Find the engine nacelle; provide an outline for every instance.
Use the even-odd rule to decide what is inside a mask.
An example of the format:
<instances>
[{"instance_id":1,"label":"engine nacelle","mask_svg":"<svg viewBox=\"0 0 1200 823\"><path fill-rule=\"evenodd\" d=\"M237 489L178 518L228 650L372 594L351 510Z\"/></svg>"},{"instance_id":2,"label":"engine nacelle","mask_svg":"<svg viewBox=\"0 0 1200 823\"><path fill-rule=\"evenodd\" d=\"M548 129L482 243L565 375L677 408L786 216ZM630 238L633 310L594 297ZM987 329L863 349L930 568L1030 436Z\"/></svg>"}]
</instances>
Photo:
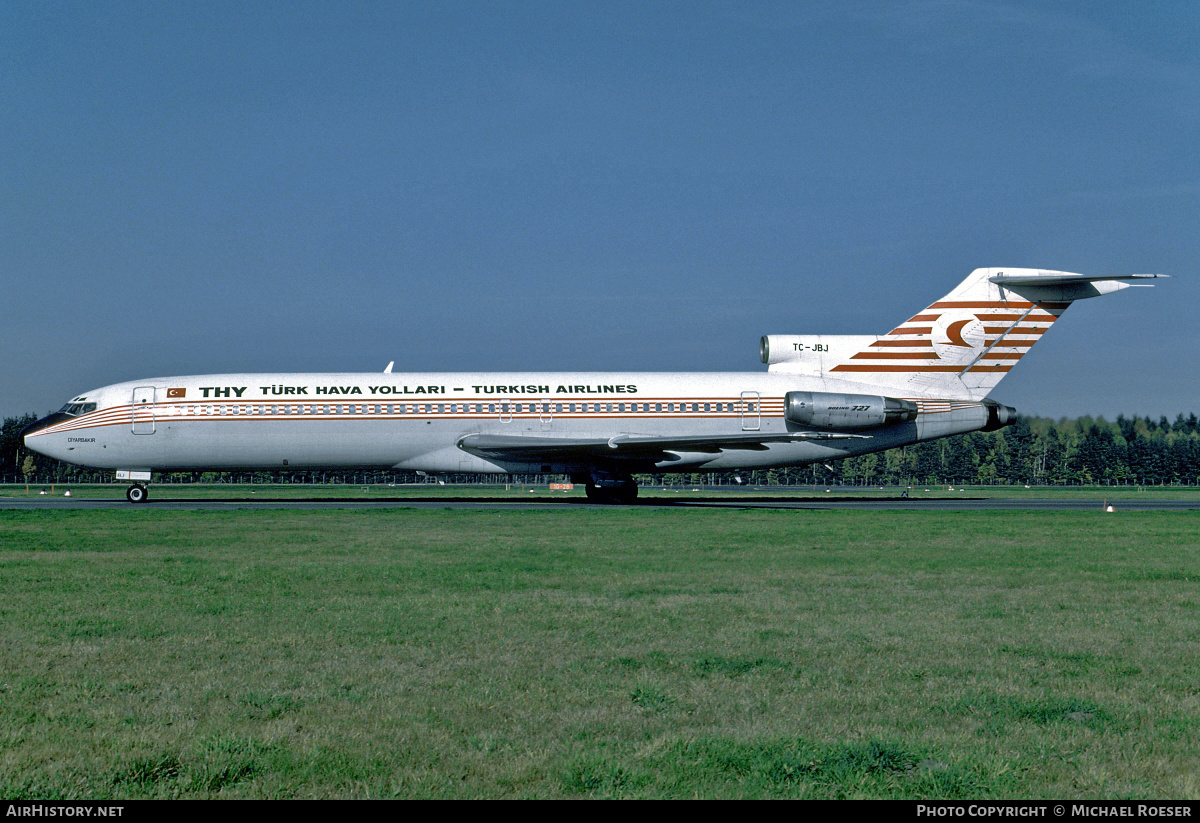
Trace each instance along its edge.
<instances>
[{"instance_id":1,"label":"engine nacelle","mask_svg":"<svg viewBox=\"0 0 1200 823\"><path fill-rule=\"evenodd\" d=\"M760 359L763 364L770 365L774 363L787 361L786 350L791 336L775 335L765 335L760 338ZM772 355L776 356L774 361Z\"/></svg>"},{"instance_id":2,"label":"engine nacelle","mask_svg":"<svg viewBox=\"0 0 1200 823\"><path fill-rule=\"evenodd\" d=\"M804 374L816 376L822 374L838 364L851 358L857 353L865 350L878 340L878 336L858 335L766 335L760 339L760 359L774 371Z\"/></svg>"},{"instance_id":3,"label":"engine nacelle","mask_svg":"<svg viewBox=\"0 0 1200 823\"><path fill-rule=\"evenodd\" d=\"M881 396L819 392L796 391L785 394L785 418L795 424L820 428L851 429L873 428L894 423L914 420L917 415L917 405L911 401Z\"/></svg>"},{"instance_id":4,"label":"engine nacelle","mask_svg":"<svg viewBox=\"0 0 1200 823\"><path fill-rule=\"evenodd\" d=\"M831 344L841 340L842 336L814 335L765 335L760 338L760 359L763 364L772 365L805 361L811 360L831 350Z\"/></svg>"}]
</instances>

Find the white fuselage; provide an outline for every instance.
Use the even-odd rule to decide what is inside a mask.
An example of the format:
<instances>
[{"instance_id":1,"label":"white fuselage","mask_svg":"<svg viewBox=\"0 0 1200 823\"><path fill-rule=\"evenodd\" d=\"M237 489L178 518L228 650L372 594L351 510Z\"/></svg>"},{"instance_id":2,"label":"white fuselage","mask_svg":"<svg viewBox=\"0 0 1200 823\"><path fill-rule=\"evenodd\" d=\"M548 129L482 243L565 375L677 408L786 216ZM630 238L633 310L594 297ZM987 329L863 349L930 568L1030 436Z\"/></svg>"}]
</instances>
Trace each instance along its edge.
<instances>
[{"instance_id":1,"label":"white fuselage","mask_svg":"<svg viewBox=\"0 0 1200 823\"><path fill-rule=\"evenodd\" d=\"M112 470L135 482L126 495L134 503L145 499L144 481L156 470L371 468L448 473L566 473L586 481L589 494L626 502L636 496L634 473L735 470L822 462L977 430L991 431L1014 422L1016 411L988 399L989 392L1038 342L1073 301L1119 291L1159 275L1088 275L1038 269L978 268L942 298L880 335L768 335L759 342L767 373L431 373L236 374L158 378L111 385L74 398L62 410L27 427L22 434L26 447L71 463Z\"/></svg>"},{"instance_id":2,"label":"white fuselage","mask_svg":"<svg viewBox=\"0 0 1200 823\"><path fill-rule=\"evenodd\" d=\"M94 410L54 422L26 436L26 445L44 454L83 466L140 471L356 467L454 473L583 472L596 461L570 456L528 458L474 455L459 446L460 438L473 434L568 439L627 435L707 437L752 433L780 433L804 429L784 417L784 396L793 390L861 390L868 387L777 373L370 373L284 374L236 374L158 378L106 386L75 399L97 404ZM856 438L768 443L752 449L673 450L648 464L629 464L634 471L717 471L814 463L984 428L989 410L979 402L913 398L920 410L915 420L872 428Z\"/></svg>"}]
</instances>

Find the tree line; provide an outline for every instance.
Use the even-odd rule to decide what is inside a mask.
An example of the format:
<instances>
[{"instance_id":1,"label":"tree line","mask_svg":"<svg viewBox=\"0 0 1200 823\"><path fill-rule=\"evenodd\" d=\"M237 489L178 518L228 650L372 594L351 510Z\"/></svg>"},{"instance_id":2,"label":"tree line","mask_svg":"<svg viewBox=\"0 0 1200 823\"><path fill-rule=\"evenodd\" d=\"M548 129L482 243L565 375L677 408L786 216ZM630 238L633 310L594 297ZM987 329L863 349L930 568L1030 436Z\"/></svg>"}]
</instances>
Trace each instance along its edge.
<instances>
[{"instance_id":1,"label":"tree line","mask_svg":"<svg viewBox=\"0 0 1200 823\"><path fill-rule=\"evenodd\" d=\"M1195 412L1185 417L1181 412L1175 419L1118 416L1114 422L1088 417L1055 419L1019 416L1013 425L994 432L977 432L844 459L832 463L743 473L747 482L767 484L823 484L884 485L940 484L1121 485L1200 484L1200 423ZM112 472L73 466L29 451L19 442L19 431L38 418L33 414L6 418L0 428L0 479L9 482L105 482L112 479ZM363 472L257 472L252 477L261 480L362 483ZM228 480L229 473L174 473L171 480ZM656 475L651 482L700 482L700 475ZM721 478L729 483L737 472Z\"/></svg>"},{"instance_id":2,"label":"tree line","mask_svg":"<svg viewBox=\"0 0 1200 823\"><path fill-rule=\"evenodd\" d=\"M1200 421L1194 412L1188 416L1178 415L1175 420L1118 416L1115 422L1089 416L1057 420L1020 416L1012 425L994 432L976 432L840 461L840 479L855 478L859 483L986 484L1067 485L1080 484L1125 485L1200 484Z\"/></svg>"}]
</instances>

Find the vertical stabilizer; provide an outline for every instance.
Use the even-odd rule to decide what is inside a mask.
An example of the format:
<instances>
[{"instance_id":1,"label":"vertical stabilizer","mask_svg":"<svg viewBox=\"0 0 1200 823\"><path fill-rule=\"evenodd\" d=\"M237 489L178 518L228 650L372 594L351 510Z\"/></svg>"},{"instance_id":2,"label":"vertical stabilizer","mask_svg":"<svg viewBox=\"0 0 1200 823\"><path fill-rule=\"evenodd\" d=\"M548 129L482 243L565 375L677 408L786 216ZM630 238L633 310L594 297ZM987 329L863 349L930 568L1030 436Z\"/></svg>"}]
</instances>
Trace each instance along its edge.
<instances>
[{"instance_id":1,"label":"vertical stabilizer","mask_svg":"<svg viewBox=\"0 0 1200 823\"><path fill-rule=\"evenodd\" d=\"M1159 277L1155 275L1094 276L1033 269L983 269L976 269L952 292L828 370L828 375L880 386L901 396L983 399L1044 334L1074 300L1098 296L1129 287L1134 280Z\"/></svg>"}]
</instances>

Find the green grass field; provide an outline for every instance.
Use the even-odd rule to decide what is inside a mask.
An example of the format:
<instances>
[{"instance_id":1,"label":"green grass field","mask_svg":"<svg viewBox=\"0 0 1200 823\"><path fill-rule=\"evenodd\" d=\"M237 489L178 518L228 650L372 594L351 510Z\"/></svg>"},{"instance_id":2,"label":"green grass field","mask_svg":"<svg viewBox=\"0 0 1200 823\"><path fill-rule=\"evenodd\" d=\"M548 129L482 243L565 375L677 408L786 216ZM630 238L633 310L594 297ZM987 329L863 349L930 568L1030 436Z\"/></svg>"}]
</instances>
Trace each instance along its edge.
<instances>
[{"instance_id":1,"label":"green grass field","mask_svg":"<svg viewBox=\"0 0 1200 823\"><path fill-rule=\"evenodd\" d=\"M548 511L385 510L177 512L130 507L111 511L0 511L0 796L11 798L605 797L1174 798L1200 798L1200 513L971 513L573 508Z\"/></svg>"}]
</instances>

